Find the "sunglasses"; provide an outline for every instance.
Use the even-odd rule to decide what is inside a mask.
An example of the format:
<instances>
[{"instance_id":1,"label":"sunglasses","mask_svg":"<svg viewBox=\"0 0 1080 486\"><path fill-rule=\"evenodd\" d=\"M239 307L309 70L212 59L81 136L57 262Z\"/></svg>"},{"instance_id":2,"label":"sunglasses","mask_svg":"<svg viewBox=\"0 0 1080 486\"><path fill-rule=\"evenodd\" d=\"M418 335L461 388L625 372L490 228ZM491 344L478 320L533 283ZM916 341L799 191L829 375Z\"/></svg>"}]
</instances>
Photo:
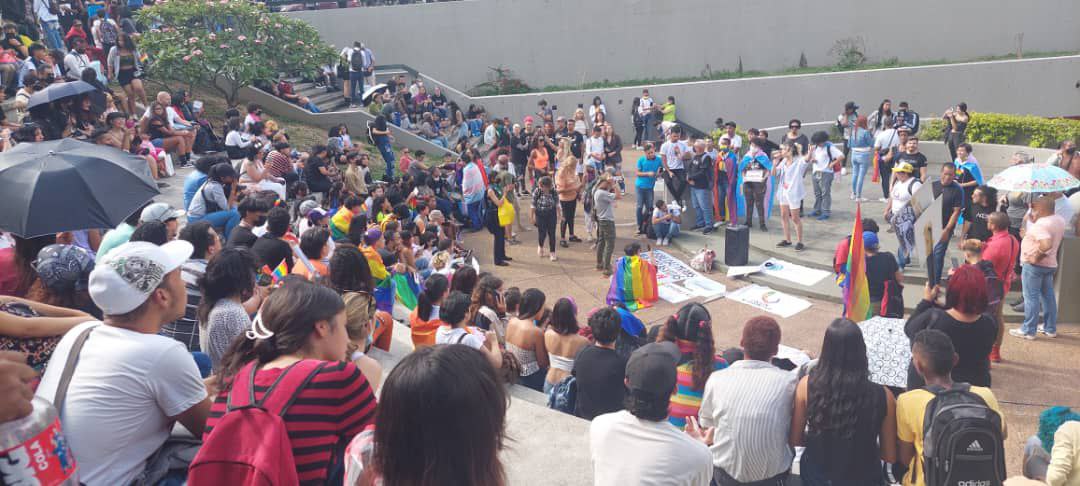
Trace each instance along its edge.
<instances>
[{"instance_id":1,"label":"sunglasses","mask_svg":"<svg viewBox=\"0 0 1080 486\"><path fill-rule=\"evenodd\" d=\"M789 126L790 129L797 129L801 128L801 125L794 125L794 124Z\"/></svg>"}]
</instances>

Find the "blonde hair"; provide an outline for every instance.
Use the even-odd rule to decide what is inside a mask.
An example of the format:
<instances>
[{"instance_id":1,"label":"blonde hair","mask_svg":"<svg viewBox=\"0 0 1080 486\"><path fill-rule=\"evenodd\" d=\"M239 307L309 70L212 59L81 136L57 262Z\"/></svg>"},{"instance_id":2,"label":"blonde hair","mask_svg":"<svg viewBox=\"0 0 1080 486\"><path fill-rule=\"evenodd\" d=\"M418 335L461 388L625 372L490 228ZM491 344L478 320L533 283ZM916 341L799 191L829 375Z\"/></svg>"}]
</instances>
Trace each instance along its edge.
<instances>
[{"instance_id":1,"label":"blonde hair","mask_svg":"<svg viewBox=\"0 0 1080 486\"><path fill-rule=\"evenodd\" d=\"M346 319L345 327L350 341L349 352L357 350L364 339L372 332L376 309L374 296L365 292L345 292L342 297L345 305Z\"/></svg>"},{"instance_id":2,"label":"blonde hair","mask_svg":"<svg viewBox=\"0 0 1080 486\"><path fill-rule=\"evenodd\" d=\"M574 118L575 122L577 120L579 115L580 115L583 120L585 116L585 111L581 108L577 108L574 113Z\"/></svg>"},{"instance_id":3,"label":"blonde hair","mask_svg":"<svg viewBox=\"0 0 1080 486\"><path fill-rule=\"evenodd\" d=\"M961 247L962 251L973 254L973 255L982 253L985 247L985 243L977 239L967 239L962 242Z\"/></svg>"}]
</instances>

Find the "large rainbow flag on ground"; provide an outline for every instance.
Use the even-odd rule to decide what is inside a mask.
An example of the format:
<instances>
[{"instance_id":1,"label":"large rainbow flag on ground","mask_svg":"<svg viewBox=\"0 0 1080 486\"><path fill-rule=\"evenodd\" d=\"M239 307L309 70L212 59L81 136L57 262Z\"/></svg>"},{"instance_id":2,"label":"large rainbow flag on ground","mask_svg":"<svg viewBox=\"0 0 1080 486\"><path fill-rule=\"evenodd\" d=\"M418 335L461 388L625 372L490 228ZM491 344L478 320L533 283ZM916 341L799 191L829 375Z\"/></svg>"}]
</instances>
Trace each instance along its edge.
<instances>
[{"instance_id":1,"label":"large rainbow flag on ground","mask_svg":"<svg viewBox=\"0 0 1080 486\"><path fill-rule=\"evenodd\" d=\"M850 241L848 257L844 273L841 277L841 285L843 290L844 304L844 317L856 323L864 321L872 317L866 272L866 262L861 211L861 205L857 203L855 219Z\"/></svg>"},{"instance_id":2,"label":"large rainbow flag on ground","mask_svg":"<svg viewBox=\"0 0 1080 486\"><path fill-rule=\"evenodd\" d=\"M658 299L657 280L657 271L655 265L636 256L625 256L618 259L615 265L616 269L605 301L609 305L620 303L625 305L627 309L634 311L649 307Z\"/></svg>"}]
</instances>

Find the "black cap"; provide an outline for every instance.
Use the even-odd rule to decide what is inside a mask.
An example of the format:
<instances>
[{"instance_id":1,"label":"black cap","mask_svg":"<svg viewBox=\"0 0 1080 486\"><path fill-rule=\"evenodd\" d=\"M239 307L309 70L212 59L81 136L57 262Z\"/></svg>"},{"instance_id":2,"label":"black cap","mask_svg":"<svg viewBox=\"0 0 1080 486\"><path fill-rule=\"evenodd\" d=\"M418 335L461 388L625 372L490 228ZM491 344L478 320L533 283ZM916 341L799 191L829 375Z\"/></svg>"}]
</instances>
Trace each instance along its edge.
<instances>
[{"instance_id":1,"label":"black cap","mask_svg":"<svg viewBox=\"0 0 1080 486\"><path fill-rule=\"evenodd\" d=\"M845 110L855 110L859 108L857 104L854 101L850 101L845 104Z\"/></svg>"},{"instance_id":2,"label":"black cap","mask_svg":"<svg viewBox=\"0 0 1080 486\"><path fill-rule=\"evenodd\" d=\"M626 376L631 391L641 391L657 395L663 395L672 393L676 387L677 370L676 370L681 354L676 344L669 341L646 344L633 352L628 360L626 368Z\"/></svg>"}]
</instances>

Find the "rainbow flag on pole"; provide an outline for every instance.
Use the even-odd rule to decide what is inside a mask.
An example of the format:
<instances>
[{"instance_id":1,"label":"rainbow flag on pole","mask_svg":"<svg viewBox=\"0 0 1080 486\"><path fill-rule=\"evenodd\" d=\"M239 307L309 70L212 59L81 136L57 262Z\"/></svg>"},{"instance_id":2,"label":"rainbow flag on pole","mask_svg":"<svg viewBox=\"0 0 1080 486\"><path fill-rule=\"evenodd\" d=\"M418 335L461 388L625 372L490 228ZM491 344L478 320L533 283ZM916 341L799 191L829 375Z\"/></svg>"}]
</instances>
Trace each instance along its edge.
<instances>
[{"instance_id":1,"label":"rainbow flag on pole","mask_svg":"<svg viewBox=\"0 0 1080 486\"><path fill-rule=\"evenodd\" d=\"M844 317L856 323L864 321L872 317L866 272L866 262L861 211L861 205L857 203L855 219L850 241L848 257L842 281L842 285L844 301Z\"/></svg>"},{"instance_id":2,"label":"rainbow flag on pole","mask_svg":"<svg viewBox=\"0 0 1080 486\"><path fill-rule=\"evenodd\" d=\"M648 261L643 260L638 256L623 256L615 264L616 268L606 300L607 305L622 303L630 310L634 311L649 307L658 300L657 277L657 271L655 265Z\"/></svg>"},{"instance_id":3,"label":"rainbow flag on pole","mask_svg":"<svg viewBox=\"0 0 1080 486\"><path fill-rule=\"evenodd\" d=\"M288 268L286 264L286 260L284 259L272 270L271 275L274 283L277 284L284 280L284 279L288 274Z\"/></svg>"}]
</instances>

